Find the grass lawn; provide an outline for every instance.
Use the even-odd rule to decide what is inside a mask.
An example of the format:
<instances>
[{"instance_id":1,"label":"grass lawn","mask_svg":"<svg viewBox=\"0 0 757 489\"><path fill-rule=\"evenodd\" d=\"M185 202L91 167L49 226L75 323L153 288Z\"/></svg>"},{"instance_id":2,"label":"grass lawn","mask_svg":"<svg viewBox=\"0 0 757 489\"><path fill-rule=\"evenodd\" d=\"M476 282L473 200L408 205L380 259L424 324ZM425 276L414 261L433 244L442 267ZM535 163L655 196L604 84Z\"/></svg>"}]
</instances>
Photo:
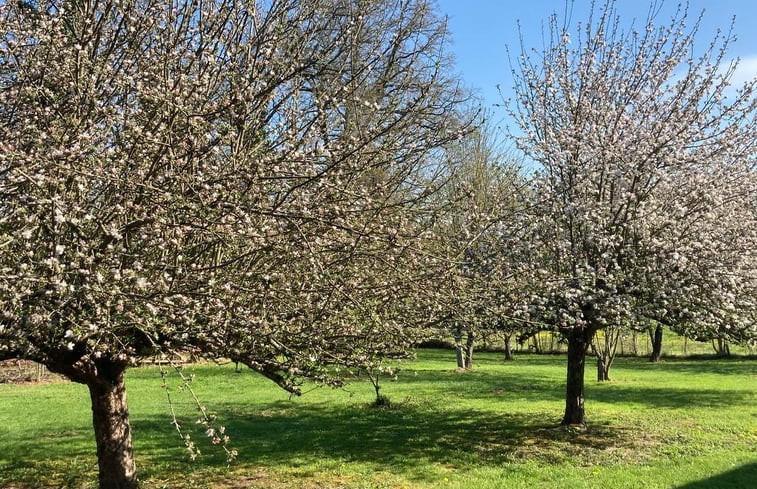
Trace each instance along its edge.
<instances>
[{"instance_id":1,"label":"grass lawn","mask_svg":"<svg viewBox=\"0 0 757 489\"><path fill-rule=\"evenodd\" d=\"M455 372L453 351L421 350L417 360L405 364L397 382L385 381L382 391L394 401L390 408L371 408L372 386L366 381L353 383L343 390L313 389L295 400L263 378L248 371L236 374L233 366L197 365L185 369L196 374L193 388L210 411L217 412L240 456L228 467L222 452L209 444L200 427L193 424L197 412L186 392L173 392L174 408L204 454L192 463L172 426L158 367L130 370L127 381L136 457L141 479L145 488L567 488L757 488L757 361L744 359L708 360L669 359L655 365L638 358L617 358L610 383L596 384L592 361L587 368L587 415L590 426L585 432L553 429L562 415L565 359L561 356L520 355L515 362L504 363L498 354L478 354L474 372ZM88 488L96 486L96 461L86 387L62 381L38 385L0 385L0 488Z\"/></svg>"}]
</instances>

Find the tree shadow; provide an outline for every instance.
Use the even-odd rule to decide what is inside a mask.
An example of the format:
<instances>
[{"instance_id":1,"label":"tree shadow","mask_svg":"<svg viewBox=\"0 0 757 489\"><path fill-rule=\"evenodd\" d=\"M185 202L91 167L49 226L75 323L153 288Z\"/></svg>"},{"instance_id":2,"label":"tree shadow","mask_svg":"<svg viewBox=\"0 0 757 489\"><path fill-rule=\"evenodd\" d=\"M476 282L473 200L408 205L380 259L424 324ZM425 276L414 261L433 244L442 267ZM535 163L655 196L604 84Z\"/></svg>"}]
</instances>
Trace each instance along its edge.
<instances>
[{"instance_id":1,"label":"tree shadow","mask_svg":"<svg viewBox=\"0 0 757 489\"><path fill-rule=\"evenodd\" d=\"M406 386L424 386L433 390L434 394L444 398L490 400L500 402L517 401L546 401L555 403L555 415L559 414L565 394L564 380L548 375L541 375L535 372L523 373L523 365L512 371L473 370L468 372L429 370L412 372L401 372L399 381ZM756 389L728 389L728 395L724 395L722 389L680 388L671 386L661 379L660 388L609 382L598 384L590 380L590 369L587 365L586 388L586 402L597 401L607 403L636 403L658 408L723 407L748 403L757 393ZM725 375L750 375L757 367L757 363L746 361L715 362L711 365L699 366L694 362L673 362L657 365L641 361L621 364L623 369L639 370L653 368L677 370L693 373L713 372ZM544 365L555 365L553 358L536 364L535 370ZM529 364L534 359L528 358Z\"/></svg>"},{"instance_id":2,"label":"tree shadow","mask_svg":"<svg viewBox=\"0 0 757 489\"><path fill-rule=\"evenodd\" d=\"M729 389L726 396L723 391L714 389L689 389L675 388L667 386L656 388L633 386L631 387L610 382L600 386L592 385L587 386L587 402L597 401L607 403L630 403L643 404L651 407L672 409L724 407L747 404L755 398L755 390L741 390Z\"/></svg>"},{"instance_id":3,"label":"tree shadow","mask_svg":"<svg viewBox=\"0 0 757 489\"><path fill-rule=\"evenodd\" d=\"M677 489L743 489L757 486L757 462L753 462L713 476L706 479L693 482L677 487Z\"/></svg>"},{"instance_id":4,"label":"tree shadow","mask_svg":"<svg viewBox=\"0 0 757 489\"><path fill-rule=\"evenodd\" d=\"M36 488L53 487L59 488L74 487L82 487L96 478L97 470L96 448L91 426L85 428L43 433L38 437L15 441L12 450L4 450L0 457L0 487ZM5 476L12 476L12 484L6 486Z\"/></svg>"},{"instance_id":5,"label":"tree shadow","mask_svg":"<svg viewBox=\"0 0 757 489\"><path fill-rule=\"evenodd\" d=\"M753 357L730 357L726 358L710 356L708 357L696 357L686 358L664 357L659 363L649 362L643 359L627 359L621 366L625 369L631 369L643 371L666 371L690 374L717 374L727 376L737 375L748 376L757 375L757 360Z\"/></svg>"},{"instance_id":6,"label":"tree shadow","mask_svg":"<svg viewBox=\"0 0 757 489\"><path fill-rule=\"evenodd\" d=\"M474 369L470 371L461 372L453 370L444 371L432 370L405 372L400 372L399 381L403 385L414 391L420 386L433 391L435 397L458 399L472 398L479 399L495 399L506 400L511 397L519 399L533 398L534 400L561 401L564 395L564 386L552 376L542 375L532 373L524 374L522 369L516 372L495 372Z\"/></svg>"},{"instance_id":7,"label":"tree shadow","mask_svg":"<svg viewBox=\"0 0 757 489\"><path fill-rule=\"evenodd\" d=\"M291 401L281 401L254 408L236 404L217 407L233 440L232 444L239 452L238 464L245 466L285 466L291 468L335 465L358 462L399 473L416 482L435 481L434 466L460 467L493 466L526 460L548 464L570 462L585 466L619 449L636 450L636 435L630 430L597 423L587 430L555 429L558 419L550 420L542 413L516 414L497 414L469 409L429 410L420 402L409 399L388 408L375 408L365 404L336 409L328 404L303 406ZM167 437L174 437L164 420L143 419L134 421L134 432L140 440L139 455L156 467L155 473L147 466L142 472L147 476L158 475L160 465L171 464L174 470L192 470L190 465L176 462L176 452L166 451ZM205 456L201 464L221 467L226 463L219 449Z\"/></svg>"},{"instance_id":8,"label":"tree shadow","mask_svg":"<svg viewBox=\"0 0 757 489\"><path fill-rule=\"evenodd\" d=\"M480 467L527 461L546 465L566 463L588 466L597 464L643 462L661 441L642 437L631 427L590 420L589 430L556 429L564 398L563 382L550 370L560 358L531 356L527 360L500 368L455 372L451 361L449 370L409 369L399 373L403 391L413 393L403 400L392 394L393 408L377 409L365 404L313 399L302 401L235 398L210 407L219 414L239 454L238 467L286 467L307 476L314 466L336 469L342 464L356 462L399 473L411 481L426 482L439 478L435 467ZM191 417L185 415L182 424L205 455L197 462L189 462L167 412L163 417L153 412L132 418L136 456L142 478L159 478L171 474L193 474L205 468L215 474L226 466L225 454L211 443ZM60 480L62 470L94 477L96 469L91 428L86 423L66 431L41 433L42 438L23 440L0 455L0 487L5 469L19 479L28 471L31 488L39 480ZM587 402L630 403L667 408L721 407L748 403L755 397L754 389L728 390L728 395L714 389L674 388L661 382L659 388L609 383L598 385L587 379ZM209 367L202 373L208 386L223 385L225 389L242 389L244 376L229 378L229 371ZM702 373L714 365L699 366L697 362L669 361L654 367L640 359L621 364L624 369L680 368ZM713 363L723 374L749 375L756 365L745 361L718 360ZM724 484L754 476L754 463L722 476L723 487L750 487ZM554 408L521 409L532 401L553 403ZM521 405L519 413L508 413L505 404L512 401ZM710 485L687 485L684 489L719 487L717 479ZM498 363L493 358L481 358L487 365ZM437 359L449 360L441 351Z\"/></svg>"},{"instance_id":9,"label":"tree shadow","mask_svg":"<svg viewBox=\"0 0 757 489\"><path fill-rule=\"evenodd\" d=\"M239 452L238 463L268 466L283 465L293 467L323 463L327 461L369 463L405 473L418 480L428 478L429 463L467 464L476 459L482 464L506 462L515 444L528 433L543 428L530 417L509 415L494 416L470 410L431 412L407 402L384 409L370 407L366 405L335 409L329 405L298 405L293 401L281 401L256 408L236 405L217 406L217 411L222 413L228 432L233 438L233 445ZM141 452L151 460L165 460L164 441L153 436L152 443L142 443ZM163 420L150 419L134 422L135 433L166 431ZM223 463L218 452L205 458L212 465Z\"/></svg>"}]
</instances>

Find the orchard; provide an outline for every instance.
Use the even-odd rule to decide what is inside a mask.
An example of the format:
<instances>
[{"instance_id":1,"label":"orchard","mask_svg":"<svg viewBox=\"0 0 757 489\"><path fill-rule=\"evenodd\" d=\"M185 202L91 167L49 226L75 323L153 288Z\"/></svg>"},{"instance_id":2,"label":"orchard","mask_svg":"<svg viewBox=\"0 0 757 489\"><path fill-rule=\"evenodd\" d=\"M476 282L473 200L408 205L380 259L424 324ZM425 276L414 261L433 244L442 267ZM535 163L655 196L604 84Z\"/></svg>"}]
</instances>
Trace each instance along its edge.
<instances>
[{"instance_id":1,"label":"orchard","mask_svg":"<svg viewBox=\"0 0 757 489\"><path fill-rule=\"evenodd\" d=\"M601 360L600 376L607 380L620 336L664 328L688 338L753 346L757 340L757 254L756 79L734 88L728 52L734 36L727 30L699 49L699 22L684 5L671 19L661 19L653 8L637 29L626 28L612 0L594 6L589 20L573 25L556 15L548 20L543 50L524 45L509 52L515 95L508 108L514 127L501 133L455 72L447 23L430 0L246 1L21 0L0 2L0 358L29 360L89 389L101 489L138 487L125 380L126 371L147 360L181 352L201 362L233 360L298 395L304 385L340 387L366 373L380 402L379 379L396 376L395 361L412 357L417 344L453 339L459 369L471 370L476 339L490 334L504 340L509 359L512 339L525 341L544 331L557 332L568 347L563 427L585 427L584 369L591 351ZM203 408L199 420L231 461L237 454L224 431Z\"/></svg>"}]
</instances>

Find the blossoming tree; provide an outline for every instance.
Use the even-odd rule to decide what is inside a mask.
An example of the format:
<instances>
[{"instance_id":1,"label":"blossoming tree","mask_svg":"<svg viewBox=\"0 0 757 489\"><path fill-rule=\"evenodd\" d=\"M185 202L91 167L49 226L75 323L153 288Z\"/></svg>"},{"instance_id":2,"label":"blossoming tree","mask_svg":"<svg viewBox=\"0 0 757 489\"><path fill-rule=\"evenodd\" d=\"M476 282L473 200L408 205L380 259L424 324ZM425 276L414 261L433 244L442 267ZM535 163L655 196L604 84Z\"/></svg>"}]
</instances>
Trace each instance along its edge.
<instances>
[{"instance_id":1,"label":"blossoming tree","mask_svg":"<svg viewBox=\"0 0 757 489\"><path fill-rule=\"evenodd\" d=\"M90 389L101 488L131 488L137 486L123 372L142 357L179 347L238 360L294 391L301 377L328 378L326 364L364 365L385 354L402 354L410 343L396 314L410 300L405 286L420 265L412 243L422 231L410 216L428 194L424 166L428 152L457 137L461 126L455 110L461 96L445 72L445 28L425 0L310 1L166 0L41 0L0 3L0 313L0 357L33 359Z\"/></svg>"},{"instance_id":2,"label":"blossoming tree","mask_svg":"<svg viewBox=\"0 0 757 489\"><path fill-rule=\"evenodd\" d=\"M755 337L755 327L747 319L754 311L755 228L754 223L755 81L733 89L729 81L736 64L727 64L726 51L733 35L718 35L700 56L694 56L698 21L688 28L689 17L684 6L666 24L658 26L654 8L639 29L624 30L611 0L596 8L586 24L579 24L574 34L553 15L543 52L532 54L524 48L514 64L516 98L513 112L521 130L520 146L541 168L536 181L532 241L537 242L540 267L532 269L533 283L540 283L532 303L531 314L558 327L568 341L566 405L562 425L584 424L584 361L595 331L637 317L684 320L698 328L713 328L744 337Z\"/></svg>"},{"instance_id":3,"label":"blossoming tree","mask_svg":"<svg viewBox=\"0 0 757 489\"><path fill-rule=\"evenodd\" d=\"M512 260L508 260L520 205L520 195L525 185L512 154L506 151L488 114L478 116L478 127L446 149L443 168L446 185L436 196L442 211L434 223L432 236L427 241L430 251L436 258L437 272L430 277L431 301L437 306L437 314L443 326L440 334L446 336L451 332L456 347L458 369L471 369L475 337L484 332L502 331L507 323L502 316L514 302L514 277Z\"/></svg>"}]
</instances>

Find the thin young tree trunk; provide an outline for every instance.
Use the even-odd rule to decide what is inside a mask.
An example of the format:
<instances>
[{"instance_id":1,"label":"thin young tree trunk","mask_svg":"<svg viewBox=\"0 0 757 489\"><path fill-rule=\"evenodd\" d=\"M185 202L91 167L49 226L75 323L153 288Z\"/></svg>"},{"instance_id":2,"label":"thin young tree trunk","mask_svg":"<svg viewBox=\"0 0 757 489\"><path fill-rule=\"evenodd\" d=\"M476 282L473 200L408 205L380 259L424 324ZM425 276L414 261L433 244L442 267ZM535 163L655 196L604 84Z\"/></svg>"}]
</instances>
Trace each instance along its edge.
<instances>
[{"instance_id":1,"label":"thin young tree trunk","mask_svg":"<svg viewBox=\"0 0 757 489\"><path fill-rule=\"evenodd\" d=\"M649 360L651 362L659 362L661 357L662 344L663 334L662 326L658 323L652 337L652 353Z\"/></svg>"},{"instance_id":2,"label":"thin young tree trunk","mask_svg":"<svg viewBox=\"0 0 757 489\"><path fill-rule=\"evenodd\" d=\"M595 357L597 362L597 381L601 382L605 380L605 354L597 338L598 332L595 332L594 336L592 337L590 345L590 349L592 353Z\"/></svg>"},{"instance_id":3,"label":"thin young tree trunk","mask_svg":"<svg viewBox=\"0 0 757 489\"><path fill-rule=\"evenodd\" d=\"M465 352L465 369L469 371L472 367L472 360L474 348L475 333L472 329L468 329L467 336Z\"/></svg>"},{"instance_id":4,"label":"thin young tree trunk","mask_svg":"<svg viewBox=\"0 0 757 489\"><path fill-rule=\"evenodd\" d=\"M609 372L616 356L618 344L620 342L621 334L620 328L611 327L606 329L605 334L605 354L603 358L603 370L602 381L610 381Z\"/></svg>"},{"instance_id":5,"label":"thin young tree trunk","mask_svg":"<svg viewBox=\"0 0 757 489\"><path fill-rule=\"evenodd\" d=\"M566 403L564 417L561 423L563 426L574 425L585 426L584 395L584 372L586 355L590 345L593 332L577 328L567 333L568 347L567 381L566 386Z\"/></svg>"},{"instance_id":6,"label":"thin young tree trunk","mask_svg":"<svg viewBox=\"0 0 757 489\"><path fill-rule=\"evenodd\" d=\"M125 366L110 363L99 368L97 375L87 382L91 400L99 470L99 489L134 489L138 488L133 452L124 376Z\"/></svg>"},{"instance_id":7,"label":"thin young tree trunk","mask_svg":"<svg viewBox=\"0 0 757 489\"><path fill-rule=\"evenodd\" d=\"M375 405L378 406L382 404L382 397L380 393L380 373L378 370L366 369L370 380L374 388L375 392Z\"/></svg>"}]
</instances>

